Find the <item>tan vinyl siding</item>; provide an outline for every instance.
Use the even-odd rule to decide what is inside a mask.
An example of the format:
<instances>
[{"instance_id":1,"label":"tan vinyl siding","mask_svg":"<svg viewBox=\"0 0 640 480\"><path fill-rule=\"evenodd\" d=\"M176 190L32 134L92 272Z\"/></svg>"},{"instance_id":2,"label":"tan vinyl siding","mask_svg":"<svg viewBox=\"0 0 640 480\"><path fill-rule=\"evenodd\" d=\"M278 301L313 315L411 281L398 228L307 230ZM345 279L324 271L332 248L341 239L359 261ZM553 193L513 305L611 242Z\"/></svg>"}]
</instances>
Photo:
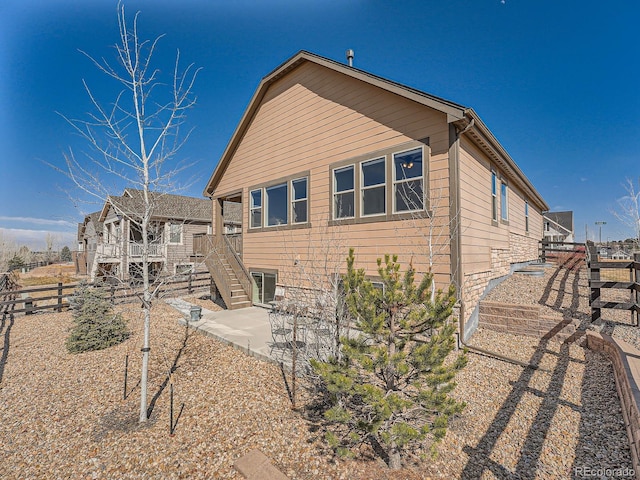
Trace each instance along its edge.
<instances>
[{"instance_id":1,"label":"tan vinyl siding","mask_svg":"<svg viewBox=\"0 0 640 480\"><path fill-rule=\"evenodd\" d=\"M449 283L448 212L448 128L445 115L406 99L309 63L301 66L272 85L263 100L216 189L215 195L220 196L243 189L243 260L248 268L278 269L282 280L287 269L293 270L295 259L300 266L327 247L322 245L324 240L338 241L344 246L340 262L344 263L349 246L355 248L359 266L365 267L372 276L376 271L375 259L387 253L399 254L399 259L405 266L410 260L421 273L428 269L428 220L393 220L326 227L330 213L331 189L331 165L353 159L374 158L376 152L418 140L428 138L430 155L428 169L429 191L437 194L437 198L429 198L436 215L432 223L440 225L435 272L440 287ZM295 175L309 171L308 191L310 228L248 232L249 192L252 187ZM309 245L319 245L310 251ZM393 187L388 179L387 188Z\"/></svg>"},{"instance_id":2,"label":"tan vinyl siding","mask_svg":"<svg viewBox=\"0 0 640 480\"><path fill-rule=\"evenodd\" d=\"M490 246L497 248L508 248L508 229L503 225L494 225L491 216L491 164L481 151L463 138L460 144L460 201L462 232L462 253L465 274L488 270L491 268ZM501 214L498 210L498 219ZM480 251L485 254L479 255Z\"/></svg>"},{"instance_id":3,"label":"tan vinyl siding","mask_svg":"<svg viewBox=\"0 0 640 480\"><path fill-rule=\"evenodd\" d=\"M492 264L491 249L509 251L512 263L535 259L535 257L514 252L513 235L523 237L521 241L530 244L537 243L541 237L541 213L529 200L529 232L525 232L525 194L508 178L471 142L464 138L460 142L460 198L462 229L462 255L465 275L491 270L494 266ZM492 221L491 197L491 185L492 171L496 171L498 182L498 222ZM505 181L508 189L508 222L502 221L501 214L503 207L500 192L500 181Z\"/></svg>"}]
</instances>

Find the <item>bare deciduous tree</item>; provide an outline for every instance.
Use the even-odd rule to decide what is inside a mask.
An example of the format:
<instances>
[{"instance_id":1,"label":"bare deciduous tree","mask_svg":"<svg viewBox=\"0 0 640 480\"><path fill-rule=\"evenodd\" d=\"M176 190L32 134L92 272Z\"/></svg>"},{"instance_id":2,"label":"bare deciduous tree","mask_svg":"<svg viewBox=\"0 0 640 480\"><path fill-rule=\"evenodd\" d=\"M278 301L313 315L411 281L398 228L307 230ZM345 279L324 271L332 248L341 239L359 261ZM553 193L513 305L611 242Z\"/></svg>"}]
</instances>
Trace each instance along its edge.
<instances>
[{"instance_id":1,"label":"bare deciduous tree","mask_svg":"<svg viewBox=\"0 0 640 480\"><path fill-rule=\"evenodd\" d=\"M627 178L623 186L625 191L625 195L617 199L618 206L618 210L613 212L614 216L625 225L632 229L636 248L640 248L640 179L638 180L638 190L632 179Z\"/></svg>"},{"instance_id":2,"label":"bare deciduous tree","mask_svg":"<svg viewBox=\"0 0 640 480\"><path fill-rule=\"evenodd\" d=\"M176 191L176 175L188 166L175 161L176 154L191 132L182 133L186 111L195 105L195 98L192 91L199 70L191 64L184 68L179 65L180 55L177 51L175 64L168 79L161 77L162 70L154 66L154 54L162 35L151 41L140 38L138 28L138 12L130 24L126 20L124 5L120 3L117 10L120 39L115 46L116 62L96 58L81 51L99 70L123 89L111 103L103 104L84 80L83 84L93 108L87 119L73 119L62 115L79 135L88 142L91 150L79 159L71 149L65 156L65 167L56 169L63 173L85 194L102 204L110 193L109 186L124 184L141 192L142 210L127 218L139 225L142 248L142 299L144 330L141 385L140 422L147 421L147 387L151 307L154 290L150 277L150 248L152 248L154 193Z\"/></svg>"},{"instance_id":3,"label":"bare deciduous tree","mask_svg":"<svg viewBox=\"0 0 640 480\"><path fill-rule=\"evenodd\" d=\"M54 258L54 248L56 241L55 237L52 233L48 232L45 237L45 243L46 247L45 254L45 262L52 262Z\"/></svg>"},{"instance_id":4,"label":"bare deciduous tree","mask_svg":"<svg viewBox=\"0 0 640 480\"><path fill-rule=\"evenodd\" d=\"M6 272L8 267L8 263L12 258L18 254L18 248L16 243L14 239L9 235L0 230L0 272Z\"/></svg>"}]
</instances>

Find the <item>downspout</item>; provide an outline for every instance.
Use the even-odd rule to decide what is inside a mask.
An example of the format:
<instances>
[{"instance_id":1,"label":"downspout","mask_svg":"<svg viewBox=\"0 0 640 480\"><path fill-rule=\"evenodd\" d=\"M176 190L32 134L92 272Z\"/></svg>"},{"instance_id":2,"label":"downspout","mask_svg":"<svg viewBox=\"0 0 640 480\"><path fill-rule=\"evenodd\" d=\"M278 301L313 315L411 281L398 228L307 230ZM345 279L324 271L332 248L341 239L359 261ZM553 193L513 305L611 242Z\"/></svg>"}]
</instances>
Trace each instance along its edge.
<instances>
[{"instance_id":1,"label":"downspout","mask_svg":"<svg viewBox=\"0 0 640 480\"><path fill-rule=\"evenodd\" d=\"M459 329L458 336L459 348L463 347L469 351L488 356L526 368L530 368L536 370L538 366L505 356L495 352L467 344L464 339L464 331L465 305L461 298L459 313ZM469 122L462 130L458 130L454 125L455 137L454 141L455 155L454 163L455 169L455 185L456 205L458 210L460 209L459 161L459 151L460 139L462 135L475 126L475 120L472 116ZM461 222L458 211L456 213L457 220L456 231L457 240L456 241L456 252L458 263L457 270L459 277L459 285L462 286L462 273L460 269L462 255L461 240Z\"/></svg>"}]
</instances>

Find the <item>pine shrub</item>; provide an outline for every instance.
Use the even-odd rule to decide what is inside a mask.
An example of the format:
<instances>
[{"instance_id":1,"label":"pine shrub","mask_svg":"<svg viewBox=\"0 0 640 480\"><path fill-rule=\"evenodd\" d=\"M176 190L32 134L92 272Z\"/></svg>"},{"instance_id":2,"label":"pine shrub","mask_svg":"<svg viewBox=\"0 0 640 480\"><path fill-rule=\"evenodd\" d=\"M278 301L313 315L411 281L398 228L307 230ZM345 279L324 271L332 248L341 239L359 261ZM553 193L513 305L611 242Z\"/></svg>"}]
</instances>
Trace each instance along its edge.
<instances>
[{"instance_id":1,"label":"pine shrub","mask_svg":"<svg viewBox=\"0 0 640 480\"><path fill-rule=\"evenodd\" d=\"M79 353L104 349L122 342L128 338L130 334L126 322L120 314L114 312L107 293L104 289L90 286L83 282L70 298L74 324L66 341L67 350L71 353Z\"/></svg>"},{"instance_id":2,"label":"pine shrub","mask_svg":"<svg viewBox=\"0 0 640 480\"><path fill-rule=\"evenodd\" d=\"M359 334L354 338L341 338L341 356L325 362L312 361L312 366L323 382L329 408L324 413L329 426L327 441L339 455L351 455L351 448L369 441L377 452L381 447L391 468L400 468L403 454L429 439L434 453L435 446L445 435L449 419L461 412L465 404L454 399L450 394L455 386L454 376L466 363L466 356L462 352L449 361L445 361L455 347L455 324L450 320L456 297L454 286L431 295L432 275L428 272L416 286L414 269L411 265L402 276L396 256L378 259L378 273L385 288L379 289L366 279L364 270L354 268L354 253L351 249L347 263L347 274L343 277L347 304Z\"/></svg>"}]
</instances>

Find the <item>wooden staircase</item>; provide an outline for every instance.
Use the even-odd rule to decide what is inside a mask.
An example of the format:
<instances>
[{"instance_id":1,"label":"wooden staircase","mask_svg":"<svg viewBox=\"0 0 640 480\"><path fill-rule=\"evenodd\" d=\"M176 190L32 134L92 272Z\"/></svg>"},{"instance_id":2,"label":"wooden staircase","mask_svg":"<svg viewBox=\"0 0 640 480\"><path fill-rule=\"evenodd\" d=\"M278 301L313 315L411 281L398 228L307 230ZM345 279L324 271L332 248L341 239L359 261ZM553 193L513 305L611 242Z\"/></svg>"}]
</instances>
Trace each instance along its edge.
<instances>
[{"instance_id":1,"label":"wooden staircase","mask_svg":"<svg viewBox=\"0 0 640 480\"><path fill-rule=\"evenodd\" d=\"M227 238L223 236L206 235L206 240L200 244L201 253L205 256L205 263L213 279L218 290L228 309L233 310L252 306L253 282L247 270Z\"/></svg>"},{"instance_id":2,"label":"wooden staircase","mask_svg":"<svg viewBox=\"0 0 640 480\"><path fill-rule=\"evenodd\" d=\"M220 263L220 264L224 270L228 282L228 290L229 294L228 298L223 298L228 308L232 310L249 307L253 305L249 296L245 291L240 281L234 271L230 263L223 256ZM222 289L219 289L222 294Z\"/></svg>"}]
</instances>

